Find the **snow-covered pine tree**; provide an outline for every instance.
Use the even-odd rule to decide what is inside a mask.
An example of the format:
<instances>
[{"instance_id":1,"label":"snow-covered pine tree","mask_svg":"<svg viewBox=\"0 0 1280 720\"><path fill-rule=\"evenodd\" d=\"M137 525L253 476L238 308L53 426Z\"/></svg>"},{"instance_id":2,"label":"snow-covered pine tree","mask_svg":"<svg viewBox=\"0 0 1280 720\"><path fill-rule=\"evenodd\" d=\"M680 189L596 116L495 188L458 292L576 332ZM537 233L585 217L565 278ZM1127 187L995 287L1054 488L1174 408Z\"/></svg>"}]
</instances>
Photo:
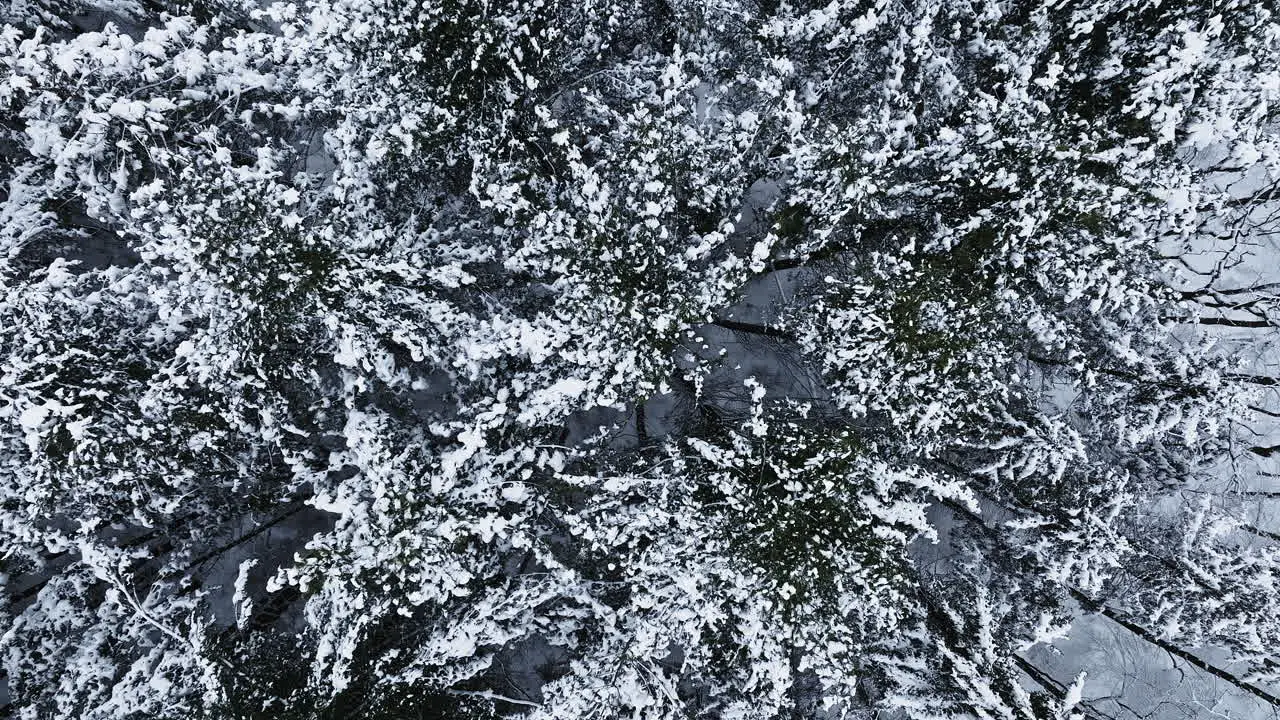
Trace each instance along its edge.
<instances>
[{"instance_id":1,"label":"snow-covered pine tree","mask_svg":"<svg viewBox=\"0 0 1280 720\"><path fill-rule=\"evenodd\" d=\"M1097 716L1080 685L1046 676L1025 655L1088 612L1276 707L1276 538L1246 519L1234 483L1257 480L1239 454L1266 459L1275 449L1254 440L1262 377L1208 329L1237 286L1201 286L1192 256L1265 238L1270 193L1223 190L1223 173L1274 179L1279 27L1266 4L956 0L788 2L321 1L270 4L12 3L3 18L0 234L0 519L6 599L1 643L11 712L20 718L479 716L713 718L860 716L1050 718Z\"/></svg>"}]
</instances>

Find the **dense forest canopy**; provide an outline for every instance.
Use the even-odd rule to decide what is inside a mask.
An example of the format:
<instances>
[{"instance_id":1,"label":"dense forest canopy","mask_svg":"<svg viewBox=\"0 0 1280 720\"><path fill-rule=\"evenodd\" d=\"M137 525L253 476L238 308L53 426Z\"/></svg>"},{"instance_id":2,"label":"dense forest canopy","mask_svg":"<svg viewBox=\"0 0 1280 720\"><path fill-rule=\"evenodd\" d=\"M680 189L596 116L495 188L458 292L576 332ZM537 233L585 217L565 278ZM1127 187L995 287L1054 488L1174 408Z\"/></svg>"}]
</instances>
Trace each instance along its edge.
<instances>
[{"instance_id":1,"label":"dense forest canopy","mask_svg":"<svg viewBox=\"0 0 1280 720\"><path fill-rule=\"evenodd\" d=\"M632 0L310 0L304 1L11 0L0 6L0 646L4 711L18 718L645 718L1107 719L1148 715L1090 690L1088 675L1057 677L1035 659L1093 617L1266 712L1280 711L1280 527L1273 523L1278 305L1280 26L1271 3L1248 0Z\"/></svg>"}]
</instances>

